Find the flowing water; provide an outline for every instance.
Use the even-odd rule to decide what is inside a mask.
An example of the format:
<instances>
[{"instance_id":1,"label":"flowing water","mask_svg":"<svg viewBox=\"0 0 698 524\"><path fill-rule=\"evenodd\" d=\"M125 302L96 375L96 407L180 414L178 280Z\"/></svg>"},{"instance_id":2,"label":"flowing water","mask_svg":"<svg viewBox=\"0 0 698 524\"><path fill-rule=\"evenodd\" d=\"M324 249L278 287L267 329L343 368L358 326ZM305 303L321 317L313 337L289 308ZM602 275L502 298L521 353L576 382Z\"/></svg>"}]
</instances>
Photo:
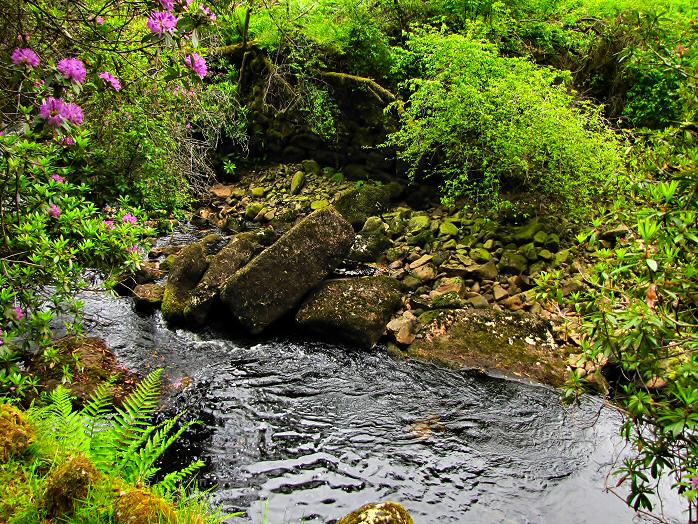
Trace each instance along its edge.
<instances>
[{"instance_id":1,"label":"flowing water","mask_svg":"<svg viewBox=\"0 0 698 524\"><path fill-rule=\"evenodd\" d=\"M265 341L233 341L230 333L174 331L165 326L159 313L138 315L129 300L88 294L85 311L94 322L93 333L105 338L125 365L142 372L164 366L173 387L170 399L178 409L186 408L205 423L168 459L183 463L201 455L210 464L201 477L203 485L213 487L215 501L227 511L246 511L243 522L262 522L266 513L271 523L298 522L331 522L368 501L391 500L403 502L419 523L618 523L633 522L633 515L617 497L603 491L606 476L621 448L616 435L619 418L592 398L576 409L561 405L557 392L548 388L469 371L451 371L424 364L393 360L382 348L364 353L343 347L284 338Z\"/></svg>"}]
</instances>

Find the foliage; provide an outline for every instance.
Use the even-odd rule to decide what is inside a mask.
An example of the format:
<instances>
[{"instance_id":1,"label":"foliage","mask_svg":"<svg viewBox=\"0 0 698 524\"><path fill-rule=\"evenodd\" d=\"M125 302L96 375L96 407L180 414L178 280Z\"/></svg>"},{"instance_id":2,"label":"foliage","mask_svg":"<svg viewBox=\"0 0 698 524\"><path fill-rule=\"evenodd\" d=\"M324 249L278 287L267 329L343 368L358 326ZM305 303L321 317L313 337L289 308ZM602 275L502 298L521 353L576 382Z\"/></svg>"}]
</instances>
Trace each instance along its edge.
<instances>
[{"instance_id":1,"label":"foliage","mask_svg":"<svg viewBox=\"0 0 698 524\"><path fill-rule=\"evenodd\" d=\"M158 470L156 463L165 451L194 422L180 423L181 414L157 424L152 423L158 404L162 371L158 370L146 377L124 401L122 407L113 409L109 383L101 386L81 410L75 412L68 390L59 386L48 396L46 405L33 407L28 412L28 417L36 431L37 439L30 449L30 456L0 465L0 477L6 480L1 489L0 518L13 522L40 522L48 516L55 516L70 522L113 522L120 498L138 492L145 498L156 502L155 509L173 515L177 513L187 522L204 522L201 513L208 514L205 522L219 522L220 518L212 513L206 501L198 492L184 489L184 481L204 465L200 459L180 471L169 473L154 483L153 479ZM83 492L75 484L81 481L78 477L67 485L60 479L74 476L76 469L96 471L87 475L84 494L77 501L72 495ZM134 489L148 484L161 499L144 489ZM26 479L22 485L18 485L16 478ZM179 499L178 507L171 505L174 499Z\"/></svg>"},{"instance_id":2,"label":"foliage","mask_svg":"<svg viewBox=\"0 0 698 524\"><path fill-rule=\"evenodd\" d=\"M564 85L565 76L552 70L538 67L526 59L500 57L493 46L464 36L439 32L420 32L412 35L408 43L407 67L418 72L418 77L404 83L410 94L404 111L400 116L401 128L389 136L388 144L397 147L399 157L407 162L411 177L434 174L443 182L447 198L452 199L465 195L484 205L496 207L504 194L531 193L538 203L577 213L596 195L603 185L613 180L621 170L618 138L604 124L599 109L574 99Z\"/></svg>"},{"instance_id":3,"label":"foliage","mask_svg":"<svg viewBox=\"0 0 698 524\"><path fill-rule=\"evenodd\" d=\"M688 502L690 523L698 516L698 418L695 407L698 403L698 319L696 312L698 293L698 149L695 135L673 131L650 137L637 157L640 176L595 222L596 228L578 236L584 248L591 253L590 266L585 273L588 289L564 303L571 316L578 315L586 338L582 345L584 360L606 364L616 378L612 384L613 399L626 414L621 434L632 443L634 453L626 459L618 472L620 483L628 487L628 503L636 509L652 510L659 495L659 482L662 477L670 478L674 487ZM586 382L574 374L569 385L577 392Z\"/></svg>"}]
</instances>

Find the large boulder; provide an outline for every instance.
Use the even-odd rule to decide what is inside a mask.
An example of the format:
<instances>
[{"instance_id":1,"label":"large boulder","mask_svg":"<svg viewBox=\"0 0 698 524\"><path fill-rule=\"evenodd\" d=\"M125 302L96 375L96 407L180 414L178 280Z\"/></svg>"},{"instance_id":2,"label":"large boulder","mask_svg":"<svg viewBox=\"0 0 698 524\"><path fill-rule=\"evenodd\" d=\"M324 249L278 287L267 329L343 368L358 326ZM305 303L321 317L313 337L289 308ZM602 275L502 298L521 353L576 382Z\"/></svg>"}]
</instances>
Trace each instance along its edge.
<instances>
[{"instance_id":1,"label":"large boulder","mask_svg":"<svg viewBox=\"0 0 698 524\"><path fill-rule=\"evenodd\" d=\"M347 255L354 241L354 233L352 227L333 207L329 206L311 214L294 226L276 242L257 256L228 280L221 291L221 299L235 318L252 334L257 334L297 306L309 291L317 286Z\"/></svg>"},{"instance_id":2,"label":"large boulder","mask_svg":"<svg viewBox=\"0 0 698 524\"><path fill-rule=\"evenodd\" d=\"M162 303L162 314L166 321L173 322L182 322L185 317L184 311L193 291L201 279L208 267L209 263L208 257L211 251L221 240L220 235L209 235L201 240L184 248L179 254L171 267L164 293Z\"/></svg>"},{"instance_id":3,"label":"large boulder","mask_svg":"<svg viewBox=\"0 0 698 524\"><path fill-rule=\"evenodd\" d=\"M373 503L367 504L340 519L337 524L415 524L408 511L401 504L394 502L383 502L381 503Z\"/></svg>"},{"instance_id":4,"label":"large boulder","mask_svg":"<svg viewBox=\"0 0 698 524\"><path fill-rule=\"evenodd\" d=\"M331 339L336 339L354 344L364 348L371 348L381 337L393 313L401 304L401 288L397 280L384 276L372 276L368 277L343 279L327 281L309 298L296 315L296 321L298 326Z\"/></svg>"},{"instance_id":5,"label":"large boulder","mask_svg":"<svg viewBox=\"0 0 698 524\"><path fill-rule=\"evenodd\" d=\"M219 296L220 291L226 284L229 279L263 249L259 236L253 232L247 232L234 235L227 245L211 259L209 266L201 280L191 294L187 303L184 308L184 315L189 323L202 325Z\"/></svg>"},{"instance_id":6,"label":"large boulder","mask_svg":"<svg viewBox=\"0 0 698 524\"><path fill-rule=\"evenodd\" d=\"M339 212L352 226L357 232L361 229L369 216L378 215L386 211L390 202L390 193L384 187L372 184L366 184L343 193L337 200L335 204L336 208Z\"/></svg>"}]
</instances>

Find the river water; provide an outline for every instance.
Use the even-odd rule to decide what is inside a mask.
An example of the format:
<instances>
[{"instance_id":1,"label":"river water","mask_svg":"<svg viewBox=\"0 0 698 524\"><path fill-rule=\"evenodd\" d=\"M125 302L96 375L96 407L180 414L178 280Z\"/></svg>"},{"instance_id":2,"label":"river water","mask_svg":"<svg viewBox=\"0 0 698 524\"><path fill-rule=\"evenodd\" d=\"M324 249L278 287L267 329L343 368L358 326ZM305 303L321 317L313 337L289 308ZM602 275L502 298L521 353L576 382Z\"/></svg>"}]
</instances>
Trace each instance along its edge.
<instances>
[{"instance_id":1,"label":"river water","mask_svg":"<svg viewBox=\"0 0 698 524\"><path fill-rule=\"evenodd\" d=\"M245 511L247 516L234 522L263 522L265 513L271 523L332 522L368 501L397 500L406 506L418 523L630 523L637 519L619 498L604 491L606 476L623 448L616 435L620 417L591 397L578 407L562 406L554 389L474 372L447 370L420 363L394 360L382 347L368 352L285 337L260 342L241 338L224 330L195 333L167 328L158 312L146 315L135 313L131 299L90 294L85 297L87 318L92 321L91 332L106 339L122 362L141 373L163 366L172 386L168 397L174 406L205 422L167 458L176 465L201 456L210 465L200 476L202 486L213 488L214 501L227 511Z\"/></svg>"}]
</instances>

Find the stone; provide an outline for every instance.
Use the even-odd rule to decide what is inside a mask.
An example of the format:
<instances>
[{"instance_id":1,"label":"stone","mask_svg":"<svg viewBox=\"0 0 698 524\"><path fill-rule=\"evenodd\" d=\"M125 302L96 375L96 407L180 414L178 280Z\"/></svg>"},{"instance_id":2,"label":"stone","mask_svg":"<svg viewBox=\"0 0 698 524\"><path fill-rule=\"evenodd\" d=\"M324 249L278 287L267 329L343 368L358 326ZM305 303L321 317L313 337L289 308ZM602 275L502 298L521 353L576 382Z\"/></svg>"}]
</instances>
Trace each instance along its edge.
<instances>
[{"instance_id":1,"label":"stone","mask_svg":"<svg viewBox=\"0 0 698 524\"><path fill-rule=\"evenodd\" d=\"M429 216L423 215L414 215L409 219L407 227L411 233L416 234L426 230L430 229L431 224L431 220Z\"/></svg>"},{"instance_id":2,"label":"stone","mask_svg":"<svg viewBox=\"0 0 698 524\"><path fill-rule=\"evenodd\" d=\"M554 233L551 233L546 240L545 247L552 251L556 251L559 248L560 244L560 239L558 235Z\"/></svg>"},{"instance_id":3,"label":"stone","mask_svg":"<svg viewBox=\"0 0 698 524\"><path fill-rule=\"evenodd\" d=\"M355 239L348 257L351 260L357 262L373 262L378 261L385 252L392 244L389 238L383 233L365 233L362 231L356 235Z\"/></svg>"},{"instance_id":4,"label":"stone","mask_svg":"<svg viewBox=\"0 0 698 524\"><path fill-rule=\"evenodd\" d=\"M493 294L494 298L496 301L500 301L505 298L509 296L509 292L500 285L496 283L493 287Z\"/></svg>"},{"instance_id":5,"label":"stone","mask_svg":"<svg viewBox=\"0 0 698 524\"><path fill-rule=\"evenodd\" d=\"M184 309L184 316L188 323L195 325L203 325L217 300L221 290L232 276L262 250L261 240L263 233L244 232L233 236L225 247L212 257L208 268L192 293Z\"/></svg>"},{"instance_id":6,"label":"stone","mask_svg":"<svg viewBox=\"0 0 698 524\"><path fill-rule=\"evenodd\" d=\"M227 199L233 195L233 186L220 184L216 184L210 188L210 193L216 198L223 200Z\"/></svg>"},{"instance_id":7,"label":"stone","mask_svg":"<svg viewBox=\"0 0 698 524\"><path fill-rule=\"evenodd\" d=\"M363 226L369 216L379 215L387 210L390 200L388 192L381 186L370 184L365 184L361 186L347 191L340 195L335 204L337 210L352 226L357 231Z\"/></svg>"},{"instance_id":8,"label":"stone","mask_svg":"<svg viewBox=\"0 0 698 524\"><path fill-rule=\"evenodd\" d=\"M498 269L493 259L484 264L470 264L466 269L465 276L475 278L481 280L494 280L498 275Z\"/></svg>"},{"instance_id":9,"label":"stone","mask_svg":"<svg viewBox=\"0 0 698 524\"><path fill-rule=\"evenodd\" d=\"M346 342L368 349L374 346L381 337L393 313L402 304L402 294L399 282L392 278L384 276L369 276L370 277L340 279L324 282L301 307L296 316L296 324L302 329L314 332L324 338Z\"/></svg>"},{"instance_id":10,"label":"stone","mask_svg":"<svg viewBox=\"0 0 698 524\"><path fill-rule=\"evenodd\" d=\"M4 403L0 405L0 463L4 464L12 458L21 456L26 452L30 445L35 439L35 431L29 423L24 413L12 405Z\"/></svg>"},{"instance_id":11,"label":"stone","mask_svg":"<svg viewBox=\"0 0 698 524\"><path fill-rule=\"evenodd\" d=\"M228 281L220 294L221 299L232 315L252 334L257 334L297 306L308 292L319 284L347 255L354 241L354 233L350 225L333 207L329 206L309 215L298 223L273 244L258 255Z\"/></svg>"},{"instance_id":12,"label":"stone","mask_svg":"<svg viewBox=\"0 0 698 524\"><path fill-rule=\"evenodd\" d=\"M336 524L415 524L408 511L400 504L395 502L383 502L381 503L373 503L367 504L340 519Z\"/></svg>"},{"instance_id":13,"label":"stone","mask_svg":"<svg viewBox=\"0 0 698 524\"><path fill-rule=\"evenodd\" d=\"M522 244L534 241L535 234L544 229L543 223L542 225L537 218L534 218L525 225L517 228L514 230L512 237L515 243Z\"/></svg>"},{"instance_id":14,"label":"stone","mask_svg":"<svg viewBox=\"0 0 698 524\"><path fill-rule=\"evenodd\" d=\"M500 260L498 267L501 272L505 273L520 274L525 272L528 267L528 261L526 257L517 253L508 251L504 251Z\"/></svg>"},{"instance_id":15,"label":"stone","mask_svg":"<svg viewBox=\"0 0 698 524\"><path fill-rule=\"evenodd\" d=\"M428 264L420 266L415 269L410 271L410 275L411 275L418 279L422 282L427 282L431 281L435 279L437 275L437 271L433 265Z\"/></svg>"},{"instance_id":16,"label":"stone","mask_svg":"<svg viewBox=\"0 0 698 524\"><path fill-rule=\"evenodd\" d=\"M161 285L153 283L135 285L133 292L136 308L140 310L149 310L158 307L162 302L164 295L164 287Z\"/></svg>"},{"instance_id":17,"label":"stone","mask_svg":"<svg viewBox=\"0 0 698 524\"><path fill-rule=\"evenodd\" d=\"M569 250L563 250L558 252L554 255L554 259L552 264L555 269L567 263L569 258Z\"/></svg>"},{"instance_id":18,"label":"stone","mask_svg":"<svg viewBox=\"0 0 698 524\"><path fill-rule=\"evenodd\" d=\"M530 262L535 262L538 258L538 253L534 243L531 242L522 246L518 249L518 254L522 255Z\"/></svg>"},{"instance_id":19,"label":"stone","mask_svg":"<svg viewBox=\"0 0 698 524\"><path fill-rule=\"evenodd\" d=\"M423 230L407 239L407 244L411 246L420 246L425 247L432 243L434 239L432 230Z\"/></svg>"},{"instance_id":20,"label":"stone","mask_svg":"<svg viewBox=\"0 0 698 524\"><path fill-rule=\"evenodd\" d=\"M266 194L267 190L266 188L262 187L251 187L250 191L253 197L258 198L262 198Z\"/></svg>"},{"instance_id":21,"label":"stone","mask_svg":"<svg viewBox=\"0 0 698 524\"><path fill-rule=\"evenodd\" d=\"M459 233L458 227L452 222L447 221L441 223L439 227L439 236L444 237L457 237Z\"/></svg>"},{"instance_id":22,"label":"stone","mask_svg":"<svg viewBox=\"0 0 698 524\"><path fill-rule=\"evenodd\" d=\"M548 239L548 235L545 231L541 230L540 229L533 237L533 242L537 245L545 245L545 244Z\"/></svg>"},{"instance_id":23,"label":"stone","mask_svg":"<svg viewBox=\"0 0 698 524\"><path fill-rule=\"evenodd\" d=\"M489 307L489 303L485 297L479 294L475 293L475 294L466 300L466 303L477 309L484 309Z\"/></svg>"},{"instance_id":24,"label":"stone","mask_svg":"<svg viewBox=\"0 0 698 524\"><path fill-rule=\"evenodd\" d=\"M524 293L519 293L521 294L514 295L502 301L502 305L507 309L511 311L518 311L524 308L526 302Z\"/></svg>"},{"instance_id":25,"label":"stone","mask_svg":"<svg viewBox=\"0 0 698 524\"><path fill-rule=\"evenodd\" d=\"M626 236L632 233L631 229L627 226L622 224L619 226L607 229L601 232L599 236L600 239L611 242L615 242L618 238Z\"/></svg>"},{"instance_id":26,"label":"stone","mask_svg":"<svg viewBox=\"0 0 698 524\"><path fill-rule=\"evenodd\" d=\"M294 175L292 179L290 189L291 195L296 195L300 193L305 183L305 173L302 171L297 171Z\"/></svg>"},{"instance_id":27,"label":"stone","mask_svg":"<svg viewBox=\"0 0 698 524\"><path fill-rule=\"evenodd\" d=\"M162 302L162 310L163 318L169 322L179 322L184 320L184 310L192 293L209 265L208 256L210 247L222 238L216 235L211 235L199 241L184 248L177 257L168 276Z\"/></svg>"},{"instance_id":28,"label":"stone","mask_svg":"<svg viewBox=\"0 0 698 524\"><path fill-rule=\"evenodd\" d=\"M315 211L323 209L329 206L330 202L327 200L315 200L317 201L312 201L310 205L311 209L311 210Z\"/></svg>"},{"instance_id":29,"label":"stone","mask_svg":"<svg viewBox=\"0 0 698 524\"><path fill-rule=\"evenodd\" d=\"M484 263L489 262L493 258L491 254L484 248L474 248L470 250L469 256L476 262L479 263Z\"/></svg>"},{"instance_id":30,"label":"stone","mask_svg":"<svg viewBox=\"0 0 698 524\"><path fill-rule=\"evenodd\" d=\"M245 218L250 220L254 220L255 218L264 207L261 203L250 203L245 210Z\"/></svg>"},{"instance_id":31,"label":"stone","mask_svg":"<svg viewBox=\"0 0 698 524\"><path fill-rule=\"evenodd\" d=\"M317 176L321 174L322 170L320 165L317 161L310 159L301 161L303 171L307 174Z\"/></svg>"},{"instance_id":32,"label":"stone","mask_svg":"<svg viewBox=\"0 0 698 524\"><path fill-rule=\"evenodd\" d=\"M426 254L409 264L409 268L411 269L415 269L420 267L429 262L434 258L432 255Z\"/></svg>"},{"instance_id":33,"label":"stone","mask_svg":"<svg viewBox=\"0 0 698 524\"><path fill-rule=\"evenodd\" d=\"M546 249L543 249L538 252L538 256L542 259L547 262L550 262L554 257L553 253Z\"/></svg>"}]
</instances>

